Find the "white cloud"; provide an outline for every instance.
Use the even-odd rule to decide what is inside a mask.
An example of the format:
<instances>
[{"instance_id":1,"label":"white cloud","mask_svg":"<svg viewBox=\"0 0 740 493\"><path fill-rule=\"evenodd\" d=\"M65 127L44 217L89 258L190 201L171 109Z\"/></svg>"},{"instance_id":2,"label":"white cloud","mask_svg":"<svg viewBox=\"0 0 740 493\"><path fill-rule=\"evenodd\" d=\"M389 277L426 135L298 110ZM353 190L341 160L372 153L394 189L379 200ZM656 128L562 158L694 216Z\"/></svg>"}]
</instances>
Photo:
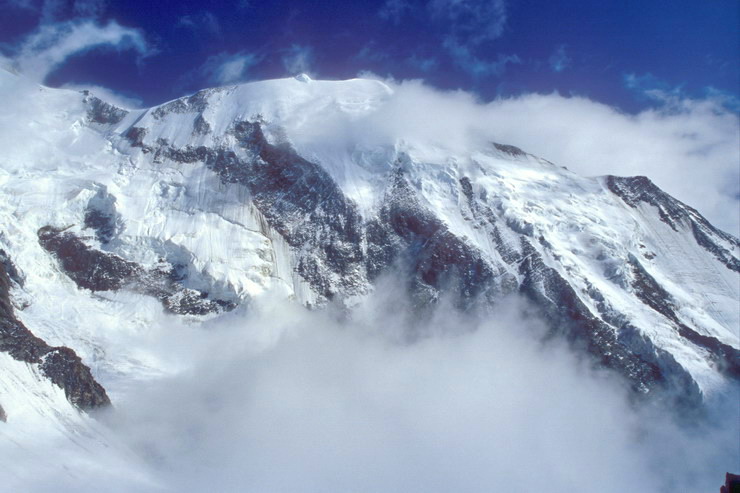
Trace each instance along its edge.
<instances>
[{"instance_id":1,"label":"white cloud","mask_svg":"<svg viewBox=\"0 0 740 493\"><path fill-rule=\"evenodd\" d=\"M99 25L91 20L76 22L68 22L52 24L43 24L34 32L25 38L14 55L14 63L18 70L26 76L41 81L50 73L60 66L69 58L94 48L101 47L120 50L133 50L143 57L150 55L152 51L140 30L120 26L117 22L112 21L105 25Z\"/></svg>"},{"instance_id":2,"label":"white cloud","mask_svg":"<svg viewBox=\"0 0 740 493\"><path fill-rule=\"evenodd\" d=\"M738 213L740 190L740 150L737 145L740 126L737 115L725 108L723 99L708 98L699 100L683 98L665 100L658 109L648 109L634 115L624 113L615 108L581 97L567 97L556 94L530 94L482 103L473 94L462 91L438 91L418 81L393 82L385 81L393 90L393 95L373 112L332 124L328 122L311 130L310 139L326 139L326 145L346 146L355 143L368 146L392 146L397 139L444 145L463 153L472 146L491 141L513 145L584 175L646 175L667 192L697 209L718 227L737 235L740 221ZM339 138L346 135L347 143Z\"/></svg>"},{"instance_id":3,"label":"white cloud","mask_svg":"<svg viewBox=\"0 0 740 493\"><path fill-rule=\"evenodd\" d=\"M668 193L696 208L718 227L737 235L740 228L738 213L740 190L740 150L738 146L739 123L737 115L725 109L720 102L710 99L699 100L685 99L670 101L657 109L645 110L635 115L625 114L611 107L583 98L554 95L530 95L495 102L489 106L491 131L498 139L515 145L585 175L615 174L620 175L647 175Z\"/></svg>"},{"instance_id":4,"label":"white cloud","mask_svg":"<svg viewBox=\"0 0 740 493\"><path fill-rule=\"evenodd\" d=\"M232 54L225 52L209 57L197 72L208 80L209 84L224 85L242 82L246 79L249 69L261 61L261 57L255 54L242 52Z\"/></svg>"},{"instance_id":5,"label":"white cloud","mask_svg":"<svg viewBox=\"0 0 740 493\"><path fill-rule=\"evenodd\" d=\"M655 417L629 406L623 388L607 375L594 373L562 346L537 342L543 330L534 319L522 317L516 299L505 308L481 317L456 315L441 309L422 324L408 325L411 318L389 285L380 300L368 300L342 322L325 312L309 312L294 305L254 306L248 312L233 313L199 327L187 326L169 317L149 329L140 342L143 356L155 353L177 373L134 384L117 395L116 408L104 419L118 452L127 458L127 470L103 469L84 474L86 490L79 479L59 473L52 478L54 486L75 487L75 491L190 491L257 492L272 491L433 492L548 491L555 493L598 490L605 492L646 491L704 492L719 484L725 468L734 466L737 423L732 418L717 423L730 428L720 430L699 426L693 434L680 431L665 413ZM36 468L23 483L25 492L43 491L51 480ZM420 329L422 336L410 343L402 335ZM94 458L101 464L121 462L107 457ZM85 452L62 449L67 458Z\"/></svg>"},{"instance_id":6,"label":"white cloud","mask_svg":"<svg viewBox=\"0 0 740 493\"><path fill-rule=\"evenodd\" d=\"M309 75L314 75L313 70L315 55L312 47L302 45L294 44L286 50L282 58L283 65L290 75L294 75L302 73L305 73Z\"/></svg>"}]
</instances>

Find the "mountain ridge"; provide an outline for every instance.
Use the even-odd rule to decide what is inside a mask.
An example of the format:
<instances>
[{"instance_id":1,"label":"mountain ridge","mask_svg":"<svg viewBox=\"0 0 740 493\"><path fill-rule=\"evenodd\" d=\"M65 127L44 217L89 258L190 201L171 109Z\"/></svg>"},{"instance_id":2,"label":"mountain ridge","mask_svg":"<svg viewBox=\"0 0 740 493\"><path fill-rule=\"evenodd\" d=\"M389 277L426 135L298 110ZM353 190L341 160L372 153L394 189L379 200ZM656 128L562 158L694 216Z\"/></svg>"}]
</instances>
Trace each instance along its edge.
<instances>
[{"instance_id":1,"label":"mountain ridge","mask_svg":"<svg viewBox=\"0 0 740 493\"><path fill-rule=\"evenodd\" d=\"M4 159L0 192L10 199L2 215L0 244L16 269L30 279L26 287L14 286L30 304L14 314L37 334L78 351L105 383L118 373L125 356L92 356L117 345L89 327L81 334L67 326L56 329L43 299L75 300L104 313L111 304L94 297L107 292L152 298L177 315L209 318L274 291L313 308L336 302L348 308L372 291L375 280L388 271L402 273L402 282L417 307L432 305L447 296L458 309L492 305L516 292L532 302L554 334L587 351L595 364L612 368L626 378L637 394L668 394L691 409L739 376L740 352L735 333L739 241L712 226L698 212L666 194L645 177L584 178L515 147L489 141L463 151L398 135L387 143L362 139L353 125L364 118L372 118L393 90L381 82L359 79L332 82L282 79L205 90L152 108L137 110L120 108L90 94L42 88L28 91L25 103L38 106L30 136L45 136L38 148L30 151L18 142ZM95 273L109 284L86 283L93 274L69 268L76 255L95 260ZM349 134L333 140L321 131L324 121L331 131L345 127ZM135 302L121 301L127 310L137 310ZM70 317L86 327L83 314ZM56 159L37 156L54 151Z\"/></svg>"}]
</instances>

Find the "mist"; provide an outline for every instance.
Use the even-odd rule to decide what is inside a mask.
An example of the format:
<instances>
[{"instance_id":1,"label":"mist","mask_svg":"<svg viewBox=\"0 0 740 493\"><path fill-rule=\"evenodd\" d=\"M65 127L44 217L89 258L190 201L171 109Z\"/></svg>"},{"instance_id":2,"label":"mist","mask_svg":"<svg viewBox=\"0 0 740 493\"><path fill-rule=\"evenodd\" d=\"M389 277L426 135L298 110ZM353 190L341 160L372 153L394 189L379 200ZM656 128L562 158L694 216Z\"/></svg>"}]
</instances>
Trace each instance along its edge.
<instances>
[{"instance_id":1,"label":"mist","mask_svg":"<svg viewBox=\"0 0 740 493\"><path fill-rule=\"evenodd\" d=\"M441 305L421 319L406 310L398 290L365 300L349 313L333 310L313 312L280 300L227 314L202 325L188 325L166 315L139 344L171 369L169 374L111 390L115 408L98 417L118 462L108 459L86 472L83 491L399 492L582 491L631 492L712 491L738 463L736 408L688 429L675 424L670 410L632 405L622 381L555 342L543 342L544 327L521 300L510 297L493 310L472 315L455 312ZM49 491L49 480L40 475L25 485L29 491ZM56 475L52 484L57 488L66 483ZM80 491L79 477L68 485Z\"/></svg>"},{"instance_id":2,"label":"mist","mask_svg":"<svg viewBox=\"0 0 740 493\"><path fill-rule=\"evenodd\" d=\"M585 176L615 175L622 176L645 175L670 194L698 210L716 226L737 236L740 232L740 173L739 120L737 114L727 108L722 95L710 95L703 99L693 99L674 94L657 101L655 106L634 114L625 113L616 108L585 97L531 93L483 102L474 93L463 91L442 91L417 80L400 81L381 79L371 74L360 74L366 77L379 79L391 88L392 94L362 116L337 114L334 120L322 118L321 126L307 118L296 118L297 123L288 122L288 133L299 148L319 145L341 149L356 146L369 148L405 144L440 147L464 155L483 144L494 142L509 144Z\"/></svg>"}]
</instances>

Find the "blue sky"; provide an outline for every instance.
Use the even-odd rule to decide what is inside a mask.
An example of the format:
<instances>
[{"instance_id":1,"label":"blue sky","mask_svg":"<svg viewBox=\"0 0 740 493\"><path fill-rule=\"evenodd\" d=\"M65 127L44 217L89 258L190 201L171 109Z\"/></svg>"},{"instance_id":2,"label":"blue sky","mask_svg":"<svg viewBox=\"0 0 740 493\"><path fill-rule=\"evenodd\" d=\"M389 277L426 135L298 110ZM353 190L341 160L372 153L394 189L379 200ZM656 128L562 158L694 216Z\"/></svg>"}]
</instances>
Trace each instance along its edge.
<instances>
[{"instance_id":1,"label":"blue sky","mask_svg":"<svg viewBox=\"0 0 740 493\"><path fill-rule=\"evenodd\" d=\"M351 78L364 71L397 79L421 78L436 88L471 90L484 100L536 92L583 96L633 113L655 104L651 89L697 98L721 94L730 105L736 105L740 81L739 40L740 4L733 0L694 1L674 0L599 2L591 0L549 1L493 0L272 1L238 0L218 2L188 1L0 0L0 53L36 74L46 85L86 84L103 86L151 105L209 86L290 75L304 70L317 78L336 79ZM54 56L48 54L50 46L58 49ZM76 43L65 43L76 34Z\"/></svg>"}]
</instances>

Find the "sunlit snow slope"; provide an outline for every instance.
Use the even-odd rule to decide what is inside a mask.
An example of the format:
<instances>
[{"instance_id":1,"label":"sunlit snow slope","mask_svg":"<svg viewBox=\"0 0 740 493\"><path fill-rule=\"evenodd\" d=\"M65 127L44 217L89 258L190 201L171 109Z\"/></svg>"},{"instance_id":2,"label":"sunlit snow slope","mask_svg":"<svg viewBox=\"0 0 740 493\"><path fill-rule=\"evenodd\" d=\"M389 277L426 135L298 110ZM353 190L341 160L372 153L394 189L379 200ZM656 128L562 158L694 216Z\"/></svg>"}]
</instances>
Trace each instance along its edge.
<instances>
[{"instance_id":1,"label":"sunlit snow slope","mask_svg":"<svg viewBox=\"0 0 740 493\"><path fill-rule=\"evenodd\" d=\"M372 291L375 281L390 270L399 274L419 308L447 297L455 307L490 306L515 292L530 300L555 333L591 355L594 363L618 370L639 394L670 394L693 406L740 375L738 341L740 246L737 239L713 227L693 209L662 192L646 178L583 177L512 146L483 141L467 147L368 129L384 127L379 112L395 94L388 86L376 80L316 81L303 77L211 89L146 110L116 108L91 94L41 87L1 70L0 245L8 291L16 332L22 326L51 347L71 347L82 362L65 361L60 375L81 375L89 367L94 377L115 401L117 389L166 370L166 363L126 344L166 312L195 324L274 294L316 308L333 301L347 307ZM6 429L19 430L28 405L40 413L54 409L47 419L68 422L80 419L72 404L83 409L107 404L101 396L82 405L73 398L81 383L71 377L52 384L42 356L11 357L8 323L3 340L0 404L7 415Z\"/></svg>"}]
</instances>

